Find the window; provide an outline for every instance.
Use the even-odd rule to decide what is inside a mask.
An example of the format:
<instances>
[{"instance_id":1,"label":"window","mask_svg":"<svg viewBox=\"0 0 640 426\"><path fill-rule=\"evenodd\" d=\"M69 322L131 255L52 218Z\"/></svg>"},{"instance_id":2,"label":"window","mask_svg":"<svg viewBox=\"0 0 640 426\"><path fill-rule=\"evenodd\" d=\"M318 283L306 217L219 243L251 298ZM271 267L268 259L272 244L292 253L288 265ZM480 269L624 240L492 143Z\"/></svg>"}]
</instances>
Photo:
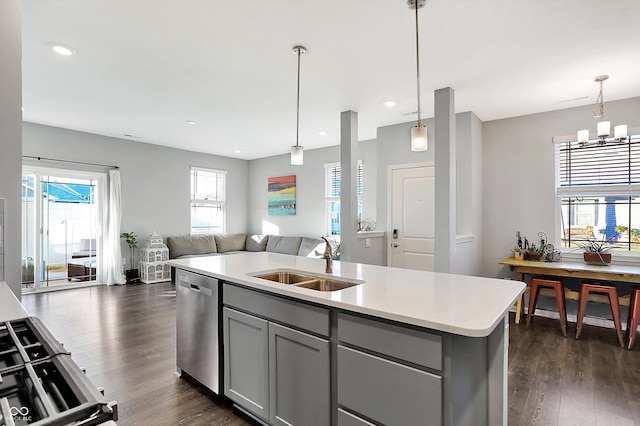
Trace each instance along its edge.
<instances>
[{"instance_id":1,"label":"window","mask_svg":"<svg viewBox=\"0 0 640 426\"><path fill-rule=\"evenodd\" d=\"M226 171L206 169L191 167L191 234L216 233L221 233L225 232Z\"/></svg>"},{"instance_id":2,"label":"window","mask_svg":"<svg viewBox=\"0 0 640 426\"><path fill-rule=\"evenodd\" d=\"M594 145L580 146L576 141L556 143L556 193L560 202L561 218L561 246L565 248L574 247L587 239L605 240L615 245L614 250L629 251L640 251L640 135L631 136L629 143L609 143L602 145Z\"/></svg>"},{"instance_id":3,"label":"window","mask_svg":"<svg viewBox=\"0 0 640 426\"><path fill-rule=\"evenodd\" d=\"M327 231L328 235L336 236L340 236L340 197L341 175L341 167L339 163L325 164L325 175L327 223ZM362 219L362 182L363 168L362 161L359 161L357 167L357 181L356 185L357 197L357 210L358 220Z\"/></svg>"}]
</instances>

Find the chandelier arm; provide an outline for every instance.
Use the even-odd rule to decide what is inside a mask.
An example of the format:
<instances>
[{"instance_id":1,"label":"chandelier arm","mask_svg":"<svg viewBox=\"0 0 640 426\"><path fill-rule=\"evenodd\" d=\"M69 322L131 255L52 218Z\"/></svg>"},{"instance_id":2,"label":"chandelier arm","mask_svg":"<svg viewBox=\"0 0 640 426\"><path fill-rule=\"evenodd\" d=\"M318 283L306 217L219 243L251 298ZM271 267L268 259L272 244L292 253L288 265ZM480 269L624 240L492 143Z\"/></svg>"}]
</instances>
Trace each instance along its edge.
<instances>
[{"instance_id":1,"label":"chandelier arm","mask_svg":"<svg viewBox=\"0 0 640 426\"><path fill-rule=\"evenodd\" d=\"M595 103L594 104L592 110L592 114L594 118L598 118L601 120L599 121L604 121L604 111L603 88L603 80L599 80L600 88L598 96ZM599 114L595 113L598 108L599 110Z\"/></svg>"},{"instance_id":2,"label":"chandelier arm","mask_svg":"<svg viewBox=\"0 0 640 426\"><path fill-rule=\"evenodd\" d=\"M421 111L420 88L420 72L419 49L419 39L418 6L419 0L415 0L415 11L416 33L416 64L417 86L417 94L418 116L418 126L422 125L421 124Z\"/></svg>"}]
</instances>

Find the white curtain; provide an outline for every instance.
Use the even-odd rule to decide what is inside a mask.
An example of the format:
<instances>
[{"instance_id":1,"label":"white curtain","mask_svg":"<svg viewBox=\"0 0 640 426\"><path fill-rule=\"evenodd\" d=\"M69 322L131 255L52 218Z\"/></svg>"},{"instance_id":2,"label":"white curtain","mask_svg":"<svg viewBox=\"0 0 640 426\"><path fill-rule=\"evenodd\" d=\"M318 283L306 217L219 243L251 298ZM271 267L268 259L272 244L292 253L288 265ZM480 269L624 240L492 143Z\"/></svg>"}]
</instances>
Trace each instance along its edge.
<instances>
[{"instance_id":1,"label":"white curtain","mask_svg":"<svg viewBox=\"0 0 640 426\"><path fill-rule=\"evenodd\" d=\"M104 282L108 285L121 284L125 284L126 280L123 271L120 237L121 217L121 183L119 170L113 169L109 171L109 193L106 208L106 223L104 237L104 264L105 278Z\"/></svg>"}]
</instances>

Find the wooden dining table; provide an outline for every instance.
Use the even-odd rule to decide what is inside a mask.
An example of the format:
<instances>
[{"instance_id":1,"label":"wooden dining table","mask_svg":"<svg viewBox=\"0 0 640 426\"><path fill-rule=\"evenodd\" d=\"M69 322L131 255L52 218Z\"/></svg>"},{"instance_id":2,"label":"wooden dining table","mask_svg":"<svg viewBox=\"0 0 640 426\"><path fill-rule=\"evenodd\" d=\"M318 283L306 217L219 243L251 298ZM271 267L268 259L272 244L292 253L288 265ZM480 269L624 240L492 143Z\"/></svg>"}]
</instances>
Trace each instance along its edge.
<instances>
[{"instance_id":1,"label":"wooden dining table","mask_svg":"<svg viewBox=\"0 0 640 426\"><path fill-rule=\"evenodd\" d=\"M613 282L622 282L636 284L640 283L640 266L627 266L611 264L605 265L596 265L579 262L552 262L521 260L517 260L513 258L508 258L499 262L499 264L509 266L511 270L518 273L518 280L525 281L525 274L544 276L549 276L606 281ZM522 312L523 296L517 300L515 323L519 324Z\"/></svg>"}]
</instances>

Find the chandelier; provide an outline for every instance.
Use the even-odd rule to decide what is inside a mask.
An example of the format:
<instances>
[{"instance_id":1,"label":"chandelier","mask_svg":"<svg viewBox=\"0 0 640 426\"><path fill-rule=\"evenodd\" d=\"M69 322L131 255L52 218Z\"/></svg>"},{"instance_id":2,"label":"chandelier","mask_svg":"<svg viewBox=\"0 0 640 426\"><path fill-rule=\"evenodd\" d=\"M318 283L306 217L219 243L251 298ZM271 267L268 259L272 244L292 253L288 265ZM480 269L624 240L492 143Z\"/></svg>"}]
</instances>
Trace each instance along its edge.
<instances>
[{"instance_id":1,"label":"chandelier","mask_svg":"<svg viewBox=\"0 0 640 426\"><path fill-rule=\"evenodd\" d=\"M611 122L605 120L605 114L603 92L603 82L610 77L607 75L600 75L593 80L600 85L598 96L593 106L592 113L593 117L600 120L596 126L597 144L602 145L606 144L606 139L611 135ZM617 125L614 129L614 141L624 141L627 137L627 125ZM590 142L589 133L589 129L583 129L577 131L577 141L581 146Z\"/></svg>"}]
</instances>

